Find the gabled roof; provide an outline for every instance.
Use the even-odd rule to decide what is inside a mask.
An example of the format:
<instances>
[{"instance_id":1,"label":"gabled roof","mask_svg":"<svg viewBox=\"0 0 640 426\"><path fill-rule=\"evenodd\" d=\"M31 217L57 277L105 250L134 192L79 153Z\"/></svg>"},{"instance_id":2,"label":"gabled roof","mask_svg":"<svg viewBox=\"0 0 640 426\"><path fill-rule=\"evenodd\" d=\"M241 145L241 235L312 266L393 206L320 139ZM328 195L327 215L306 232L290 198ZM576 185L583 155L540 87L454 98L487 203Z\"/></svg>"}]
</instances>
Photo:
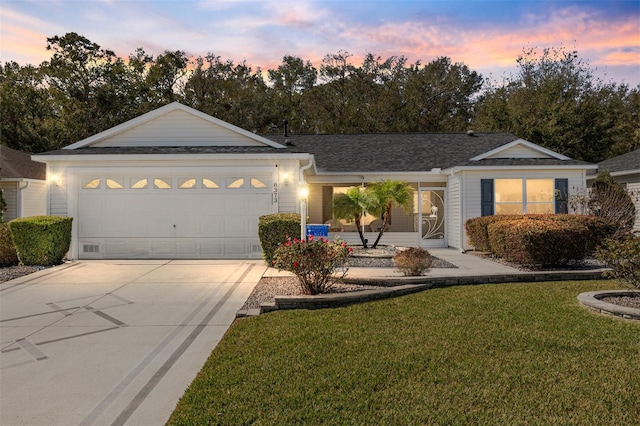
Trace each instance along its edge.
<instances>
[{"instance_id":1,"label":"gabled roof","mask_svg":"<svg viewBox=\"0 0 640 426\"><path fill-rule=\"evenodd\" d=\"M608 170L611 175L633 174L640 173L640 149L608 159L598 163L598 171Z\"/></svg>"},{"instance_id":2,"label":"gabled roof","mask_svg":"<svg viewBox=\"0 0 640 426\"><path fill-rule=\"evenodd\" d=\"M589 163L572 160L534 144L520 139L509 133L421 133L423 134L361 134L339 135L289 135L286 140L298 148L314 155L318 173L364 173L429 171L433 169L445 169L455 167L502 167L526 165L531 166L588 166ZM484 158L494 156L503 149L511 148L516 145L521 145L534 153L525 158ZM275 141L284 142L283 135L264 135Z\"/></svg>"},{"instance_id":3,"label":"gabled roof","mask_svg":"<svg viewBox=\"0 0 640 426\"><path fill-rule=\"evenodd\" d=\"M121 124L63 148L65 150L73 150L89 147L130 147L153 146L269 146L273 148L284 148L284 146L265 138L177 102L173 102Z\"/></svg>"},{"instance_id":4,"label":"gabled roof","mask_svg":"<svg viewBox=\"0 0 640 426\"><path fill-rule=\"evenodd\" d=\"M15 150L5 146L0 146L0 178L7 179L35 179L46 180L46 164L40 162L32 161L30 153Z\"/></svg>"}]
</instances>

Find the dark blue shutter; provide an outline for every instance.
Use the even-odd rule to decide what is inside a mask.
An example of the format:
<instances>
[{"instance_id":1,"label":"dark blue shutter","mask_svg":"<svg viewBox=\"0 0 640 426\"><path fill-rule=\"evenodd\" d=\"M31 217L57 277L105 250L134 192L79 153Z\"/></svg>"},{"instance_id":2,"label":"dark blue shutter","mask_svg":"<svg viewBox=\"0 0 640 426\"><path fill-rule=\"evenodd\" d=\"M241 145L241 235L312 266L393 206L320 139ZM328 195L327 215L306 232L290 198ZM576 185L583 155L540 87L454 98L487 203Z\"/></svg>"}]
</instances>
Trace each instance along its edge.
<instances>
[{"instance_id":1,"label":"dark blue shutter","mask_svg":"<svg viewBox=\"0 0 640 426\"><path fill-rule=\"evenodd\" d=\"M481 179L481 216L490 216L494 214L494 184L493 179Z\"/></svg>"},{"instance_id":2,"label":"dark blue shutter","mask_svg":"<svg viewBox=\"0 0 640 426\"><path fill-rule=\"evenodd\" d=\"M556 214L564 214L568 213L568 179L555 179L555 190L556 194L555 211Z\"/></svg>"}]
</instances>

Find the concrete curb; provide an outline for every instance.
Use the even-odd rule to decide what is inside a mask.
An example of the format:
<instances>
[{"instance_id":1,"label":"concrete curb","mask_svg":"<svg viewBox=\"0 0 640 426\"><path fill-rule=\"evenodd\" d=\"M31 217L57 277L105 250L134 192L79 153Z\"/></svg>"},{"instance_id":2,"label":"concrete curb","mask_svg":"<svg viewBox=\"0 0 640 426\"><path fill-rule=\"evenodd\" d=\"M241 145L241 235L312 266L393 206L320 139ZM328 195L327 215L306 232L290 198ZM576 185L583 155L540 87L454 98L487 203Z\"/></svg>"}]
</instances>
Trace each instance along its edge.
<instances>
[{"instance_id":1,"label":"concrete curb","mask_svg":"<svg viewBox=\"0 0 640 426\"><path fill-rule=\"evenodd\" d=\"M602 301L601 299L608 297L625 296L637 295L638 291L628 290L605 290L603 291L593 291L579 294L577 298L579 302L585 306L602 314L607 315L615 316L627 319L636 320L640 320L640 309L621 306Z\"/></svg>"},{"instance_id":2,"label":"concrete curb","mask_svg":"<svg viewBox=\"0 0 640 426\"><path fill-rule=\"evenodd\" d=\"M264 313L288 309L320 309L341 307L353 304L377 300L419 292L429 289L461 285L475 285L492 283L561 281L566 280L590 280L601 279L603 270L590 270L588 271L571 271L539 272L493 275L472 275L466 276L432 277L425 276L417 277L359 277L345 278L345 282L352 284L375 285L387 288L317 295L275 296L273 303L262 304L259 309L238 310L237 317L257 316Z\"/></svg>"}]
</instances>

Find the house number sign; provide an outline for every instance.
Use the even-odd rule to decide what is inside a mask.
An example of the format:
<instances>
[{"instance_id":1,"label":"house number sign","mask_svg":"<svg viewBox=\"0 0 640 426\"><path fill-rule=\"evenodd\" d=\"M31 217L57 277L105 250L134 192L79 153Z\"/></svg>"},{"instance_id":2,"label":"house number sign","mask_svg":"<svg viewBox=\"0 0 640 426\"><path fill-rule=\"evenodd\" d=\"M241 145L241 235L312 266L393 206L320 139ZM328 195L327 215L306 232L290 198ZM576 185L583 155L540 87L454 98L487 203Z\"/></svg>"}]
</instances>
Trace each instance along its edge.
<instances>
[{"instance_id":1,"label":"house number sign","mask_svg":"<svg viewBox=\"0 0 640 426\"><path fill-rule=\"evenodd\" d=\"M273 199L272 203L275 204L279 203L278 202L278 184L279 183L275 182L273 184L273 190L272 195Z\"/></svg>"}]
</instances>

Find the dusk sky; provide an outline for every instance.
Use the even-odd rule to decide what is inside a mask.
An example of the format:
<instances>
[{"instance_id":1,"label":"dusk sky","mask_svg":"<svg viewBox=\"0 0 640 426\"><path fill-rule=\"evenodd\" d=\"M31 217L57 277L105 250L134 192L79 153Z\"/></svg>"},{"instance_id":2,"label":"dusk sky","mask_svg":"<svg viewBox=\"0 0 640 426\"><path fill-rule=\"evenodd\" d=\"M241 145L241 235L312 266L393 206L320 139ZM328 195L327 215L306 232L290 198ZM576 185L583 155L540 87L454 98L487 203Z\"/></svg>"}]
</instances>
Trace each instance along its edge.
<instances>
[{"instance_id":1,"label":"dusk sky","mask_svg":"<svg viewBox=\"0 0 640 426\"><path fill-rule=\"evenodd\" d=\"M359 65L363 55L370 52L384 57L404 55L412 62L419 60L426 63L440 56L446 56L496 80L514 73L518 56L527 48L563 47L567 50L576 50L601 79L635 86L640 84L640 0L628 1L533 1L382 0L374 1L345 0L323 1L304 0L294 1L271 0L255 1L229 0L169 1L159 0L91 0L79 1L57 0L2 0L0 7L0 62L15 61L23 65L38 64L50 58L51 53L46 50L46 38L74 31L125 58L139 47L154 55L167 50L183 50L191 57L204 56L209 53L238 62L245 60L254 67L265 69L278 67L284 55L300 56L318 68L324 55L342 50L353 54L352 63Z\"/></svg>"}]
</instances>

